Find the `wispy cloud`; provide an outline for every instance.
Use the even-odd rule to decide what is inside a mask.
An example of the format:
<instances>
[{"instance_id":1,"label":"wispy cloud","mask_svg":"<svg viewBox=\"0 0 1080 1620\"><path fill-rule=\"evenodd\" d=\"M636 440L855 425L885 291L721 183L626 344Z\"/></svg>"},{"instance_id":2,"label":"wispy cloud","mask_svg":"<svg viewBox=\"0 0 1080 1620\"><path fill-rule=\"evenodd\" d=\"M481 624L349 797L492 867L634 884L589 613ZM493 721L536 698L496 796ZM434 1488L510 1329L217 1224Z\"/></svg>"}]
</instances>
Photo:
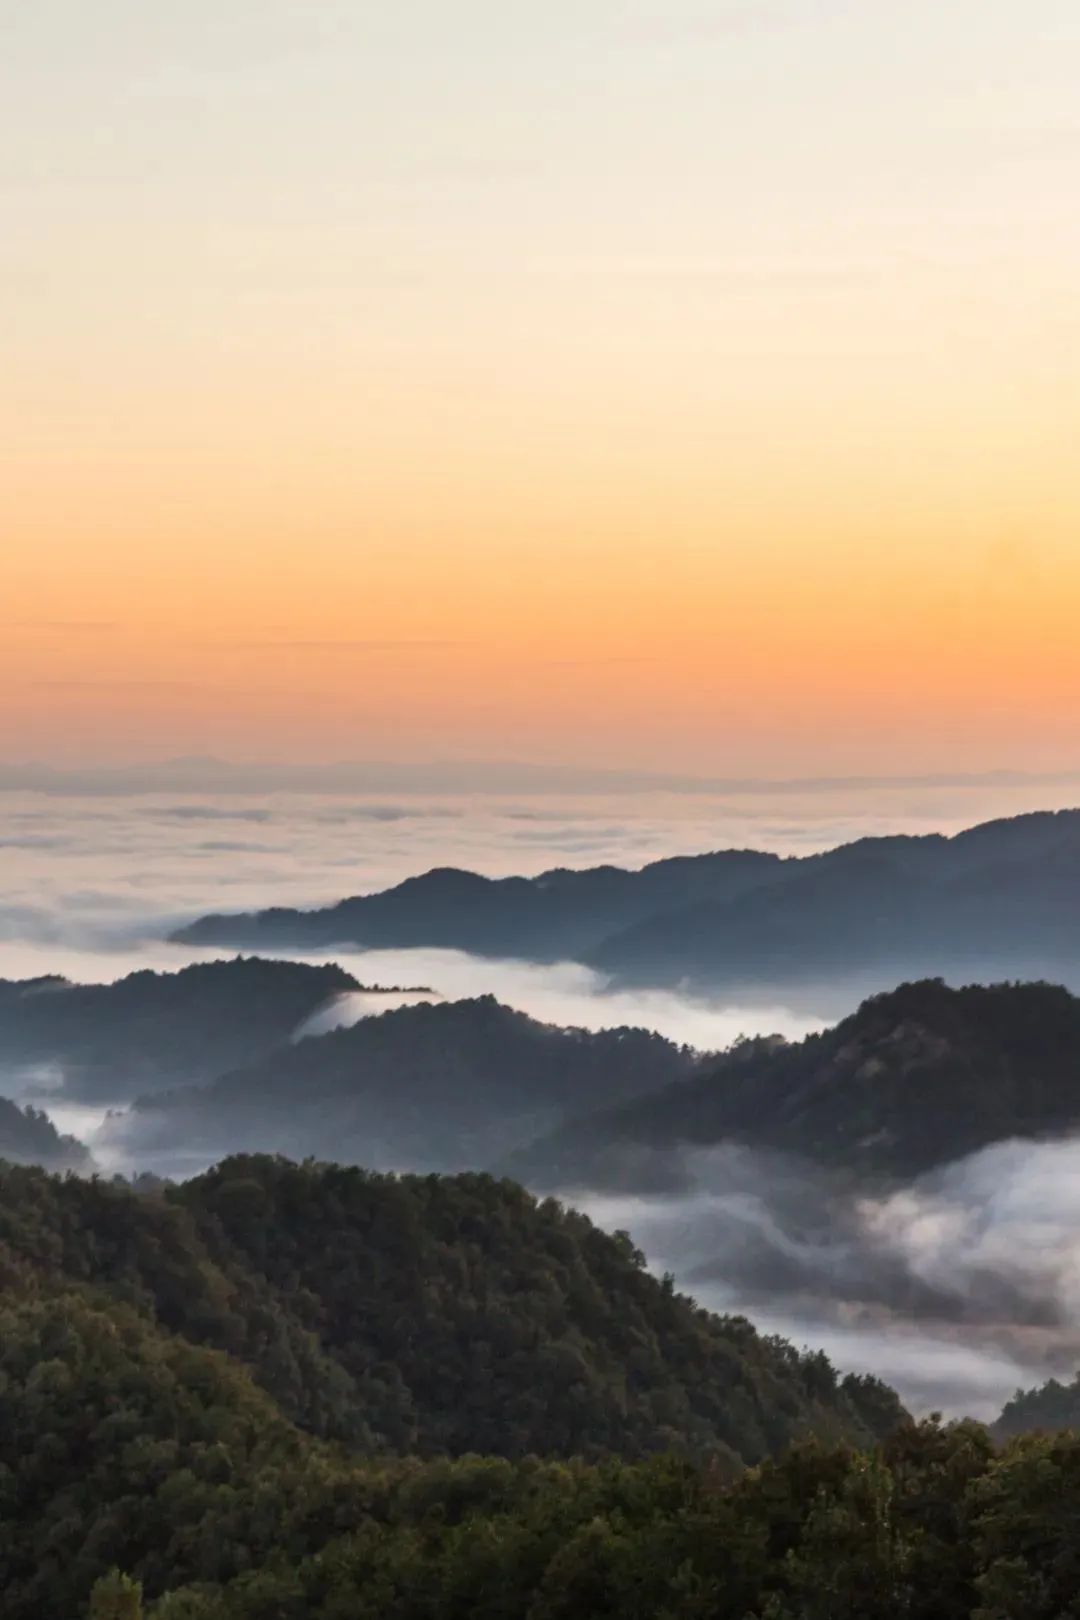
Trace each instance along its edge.
<instances>
[{"instance_id":1,"label":"wispy cloud","mask_svg":"<svg viewBox=\"0 0 1080 1620\"><path fill-rule=\"evenodd\" d=\"M270 810L259 808L235 808L201 804L192 804L163 807L156 807L152 813L160 819L183 822L196 821L246 821L256 823L267 823L273 819L273 814Z\"/></svg>"},{"instance_id":2,"label":"wispy cloud","mask_svg":"<svg viewBox=\"0 0 1080 1620\"><path fill-rule=\"evenodd\" d=\"M874 285L894 266L884 261L861 258L826 260L749 261L702 255L678 255L628 252L613 256L570 256L536 261L532 267L540 274L563 276L708 283L721 287L728 292L828 292L849 287Z\"/></svg>"},{"instance_id":3,"label":"wispy cloud","mask_svg":"<svg viewBox=\"0 0 1080 1620\"><path fill-rule=\"evenodd\" d=\"M541 661L546 668L598 668L653 664L659 661L656 657L644 656L619 656L588 658L548 660Z\"/></svg>"},{"instance_id":4,"label":"wispy cloud","mask_svg":"<svg viewBox=\"0 0 1080 1620\"><path fill-rule=\"evenodd\" d=\"M138 763L61 767L38 762L0 761L0 790L35 789L56 793L146 793L163 792L248 793L288 790L336 795L460 793L477 794L634 794L664 792L682 795L797 800L802 796L877 794L901 790L986 790L986 817L1016 808L1007 796L1014 791L1030 798L1024 808L1048 808L1046 788L1054 788L1055 807L1074 803L1080 770L1057 772L1000 771L792 778L698 776L638 769L491 759L345 760L328 762L234 761L212 758L174 758ZM82 682L57 682L56 687L78 689ZM241 695L229 687L230 698Z\"/></svg>"},{"instance_id":5,"label":"wispy cloud","mask_svg":"<svg viewBox=\"0 0 1080 1620\"><path fill-rule=\"evenodd\" d=\"M151 691L156 692L184 692L218 690L203 683L167 680L117 679L95 679L78 677L74 678L40 679L24 683L34 690L57 691L78 691L85 690L121 692Z\"/></svg>"},{"instance_id":6,"label":"wispy cloud","mask_svg":"<svg viewBox=\"0 0 1080 1620\"><path fill-rule=\"evenodd\" d=\"M119 621L69 620L21 620L9 622L8 629L53 633L92 634L107 634L120 629Z\"/></svg>"},{"instance_id":7,"label":"wispy cloud","mask_svg":"<svg viewBox=\"0 0 1080 1620\"><path fill-rule=\"evenodd\" d=\"M230 643L235 650L267 649L316 652L329 651L344 651L369 654L452 649L472 645L468 642L444 639L406 639L384 640L354 639L263 639Z\"/></svg>"}]
</instances>

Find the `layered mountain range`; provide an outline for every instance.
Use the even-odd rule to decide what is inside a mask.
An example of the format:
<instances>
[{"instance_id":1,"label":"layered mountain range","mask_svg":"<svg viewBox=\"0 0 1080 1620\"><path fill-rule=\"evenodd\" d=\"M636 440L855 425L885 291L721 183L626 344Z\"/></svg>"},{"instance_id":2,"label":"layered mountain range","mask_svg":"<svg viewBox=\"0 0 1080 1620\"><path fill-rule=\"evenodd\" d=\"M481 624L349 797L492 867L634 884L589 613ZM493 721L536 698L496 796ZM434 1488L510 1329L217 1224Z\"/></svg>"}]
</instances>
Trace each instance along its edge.
<instances>
[{"instance_id":1,"label":"layered mountain range","mask_svg":"<svg viewBox=\"0 0 1080 1620\"><path fill-rule=\"evenodd\" d=\"M187 1086L138 1098L129 1112L109 1118L102 1136L130 1161L156 1162L177 1150L201 1164L237 1148L341 1160L384 1169L453 1170L487 1166L586 1109L629 1101L697 1071L701 1059L693 1052L641 1028L596 1032L545 1025L486 996L473 1000L402 1007L322 1035L302 1038L202 1086Z\"/></svg>"},{"instance_id":2,"label":"layered mountain range","mask_svg":"<svg viewBox=\"0 0 1080 1620\"><path fill-rule=\"evenodd\" d=\"M544 1024L487 996L460 1002L422 1001L316 1035L300 1035L307 1020L356 984L341 969L243 959L163 975L139 974L112 986L2 986L0 1036L11 1074L46 1073L61 1098L107 1097L114 1107L97 1141L135 1164L205 1164L227 1152L259 1150L361 1163L375 1168L431 1171L502 1166L532 1186L650 1190L678 1185L684 1155L728 1142L783 1153L865 1178L907 1178L1009 1138L1043 1139L1080 1129L1080 1001L1064 988L1037 982L951 988L939 980L922 980L870 998L832 1028L794 1043L777 1036L740 1041L725 1053L701 1054L644 1029L580 1030ZM82 1144L59 1135L41 1110L5 1103L0 1114L0 1154L66 1169L89 1164Z\"/></svg>"},{"instance_id":3,"label":"layered mountain range","mask_svg":"<svg viewBox=\"0 0 1080 1620\"><path fill-rule=\"evenodd\" d=\"M286 1044L209 1082L146 1094L105 1122L103 1140L137 1163L180 1149L202 1164L226 1151L254 1149L340 1159L386 1169L444 1170L498 1165L538 1187L656 1189L678 1183L682 1154L729 1142L790 1154L863 1177L911 1177L1007 1138L1039 1139L1080 1128L1080 1000L1061 987L1038 983L955 989L928 979L873 997L829 1030L794 1043L777 1036L740 1041L725 1054L700 1054L639 1028L592 1032L545 1025L490 998L403 1007L338 1030Z\"/></svg>"},{"instance_id":4,"label":"layered mountain range","mask_svg":"<svg viewBox=\"0 0 1080 1620\"><path fill-rule=\"evenodd\" d=\"M1058 986L1040 983L950 988L939 980L915 982L869 999L835 1027L792 1044L778 1037L742 1041L713 1061L703 1060L697 1073L635 1102L580 1117L507 1161L512 1171L533 1185L568 1188L668 1187L684 1153L732 1142L798 1156L859 1177L885 1178L914 1176L1003 1140L1058 1137L1080 1129L1080 999Z\"/></svg>"},{"instance_id":5,"label":"layered mountain range","mask_svg":"<svg viewBox=\"0 0 1080 1620\"><path fill-rule=\"evenodd\" d=\"M910 977L943 976L957 981L1047 977L1080 987L1080 810L1031 814L987 823L959 834L866 838L819 855L784 858L756 851L729 851L661 861L634 872L606 866L584 871L553 870L535 878L492 878L441 868L387 890L307 912L282 908L246 914L203 917L174 936L182 942L280 950L303 950L347 945L367 949L445 947L489 956L581 960L618 984L679 985L701 993L750 995L809 984L846 996L851 982L877 989Z\"/></svg>"}]
</instances>

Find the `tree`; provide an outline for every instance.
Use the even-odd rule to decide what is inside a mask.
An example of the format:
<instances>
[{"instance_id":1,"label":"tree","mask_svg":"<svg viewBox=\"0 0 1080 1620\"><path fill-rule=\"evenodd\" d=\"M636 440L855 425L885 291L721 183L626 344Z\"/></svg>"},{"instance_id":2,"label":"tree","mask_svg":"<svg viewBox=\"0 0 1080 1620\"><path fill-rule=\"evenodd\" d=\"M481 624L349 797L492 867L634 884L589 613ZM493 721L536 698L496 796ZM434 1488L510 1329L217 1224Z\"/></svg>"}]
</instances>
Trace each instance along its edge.
<instances>
[{"instance_id":1,"label":"tree","mask_svg":"<svg viewBox=\"0 0 1080 1620\"><path fill-rule=\"evenodd\" d=\"M142 1585L116 1569L97 1580L92 1588L88 1620L143 1620Z\"/></svg>"}]
</instances>

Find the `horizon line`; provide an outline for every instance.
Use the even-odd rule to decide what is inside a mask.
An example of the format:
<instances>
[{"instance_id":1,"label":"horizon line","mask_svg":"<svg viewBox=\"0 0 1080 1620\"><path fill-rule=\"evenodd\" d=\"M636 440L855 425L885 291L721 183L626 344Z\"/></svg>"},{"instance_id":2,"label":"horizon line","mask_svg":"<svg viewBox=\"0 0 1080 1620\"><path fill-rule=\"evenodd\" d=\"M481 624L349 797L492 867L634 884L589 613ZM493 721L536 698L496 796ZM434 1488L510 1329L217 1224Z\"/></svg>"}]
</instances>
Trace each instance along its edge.
<instances>
[{"instance_id":1,"label":"horizon line","mask_svg":"<svg viewBox=\"0 0 1080 1620\"><path fill-rule=\"evenodd\" d=\"M708 776L630 767L593 767L507 759L387 761L344 760L297 762L178 756L157 761L94 765L56 765L41 761L0 761L0 793L20 792L144 795L162 791L193 792L238 791L348 793L469 793L491 796L524 792L600 794L607 792L735 795L834 791L865 792L880 789L977 788L1080 783L1080 769L1038 771L1001 767L981 771L890 774L858 773L800 777Z\"/></svg>"}]
</instances>

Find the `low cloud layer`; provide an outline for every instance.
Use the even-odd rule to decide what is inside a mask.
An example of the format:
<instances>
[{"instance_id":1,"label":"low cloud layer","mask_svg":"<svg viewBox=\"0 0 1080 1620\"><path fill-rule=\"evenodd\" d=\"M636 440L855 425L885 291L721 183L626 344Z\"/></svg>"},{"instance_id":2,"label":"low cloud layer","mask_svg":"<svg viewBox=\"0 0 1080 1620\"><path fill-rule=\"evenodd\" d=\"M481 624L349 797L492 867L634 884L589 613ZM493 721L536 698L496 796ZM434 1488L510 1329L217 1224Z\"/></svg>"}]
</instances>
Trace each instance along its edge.
<instances>
[{"instance_id":1,"label":"low cloud layer","mask_svg":"<svg viewBox=\"0 0 1080 1620\"><path fill-rule=\"evenodd\" d=\"M351 894L372 892L437 865L459 865L493 876L537 873L554 865L583 867L607 863L638 867L654 859L712 849L754 847L786 854L815 852L864 835L958 829L980 819L1075 798L1075 782L1051 787L1031 781L901 784L747 784L725 792L562 793L346 792L322 793L277 791L260 795L237 781L232 791L205 792L171 784L155 791L79 794L74 777L62 793L0 788L0 977L61 970L83 977L97 977L89 958L107 952L117 973L132 954L205 911L323 905ZM843 993L804 994L799 1011L822 1018L848 1009ZM164 956L179 965L175 949Z\"/></svg>"},{"instance_id":2,"label":"low cloud layer","mask_svg":"<svg viewBox=\"0 0 1080 1620\"><path fill-rule=\"evenodd\" d=\"M86 798L0 793L0 977L61 973L83 980L112 979L138 968L178 969L187 961L231 953L181 949L162 942L166 929L205 910L319 904L386 886L434 865L455 863L494 875L611 862L634 866L665 855L751 845L792 853L825 847L866 833L947 829L1024 806L1011 788L975 799L968 790L921 787L833 799L824 792L717 798L656 794L636 800L427 797L185 795ZM827 1349L839 1365L870 1370L894 1382L914 1406L993 1417L1016 1386L1072 1373L1080 1358L1080 1150L1075 1144L1005 1143L912 1184L869 1194L795 1162L729 1148L691 1160L692 1194L682 1199L602 1199L585 1192L580 1198L604 1225L629 1228L658 1270L669 1269L707 1305L746 1311L760 1326ZM854 1004L855 989L836 1007L837 988L798 1007L711 1005L665 991L611 993L601 978L578 965L485 961L454 951L326 952L366 983L429 986L448 999L490 993L542 1020L594 1028L633 1023L705 1050L724 1047L739 1034L777 1031L796 1038ZM62 1129L90 1140L101 1111L63 1102L52 1075L48 1110ZM363 1000L345 999L324 1016L320 1028L370 1012Z\"/></svg>"},{"instance_id":3,"label":"low cloud layer","mask_svg":"<svg viewBox=\"0 0 1080 1620\"><path fill-rule=\"evenodd\" d=\"M609 1197L581 1191L560 1194L609 1230L628 1230L656 1273L673 1272L679 1285L711 1309L747 1315L760 1329L827 1352L839 1368L873 1373L896 1387L911 1410L994 1420L1016 1389L1040 1384L1052 1375L1068 1381L1080 1364L1080 1141L1040 1144L1010 1140L904 1186L870 1193L807 1163L733 1146L693 1155L686 1166L695 1178L692 1192L680 1197ZM177 1144L147 1160L143 1149L129 1162L122 1129L104 1133L102 1161L108 1169L152 1169L175 1176L195 1175L236 1142ZM91 1141L98 1118L47 1099L45 1105L59 1127ZM252 1149L282 1146L275 1133L272 1141L247 1143Z\"/></svg>"},{"instance_id":4,"label":"low cloud layer","mask_svg":"<svg viewBox=\"0 0 1080 1620\"><path fill-rule=\"evenodd\" d=\"M657 1268L670 1270L703 1302L720 1309L744 1311L759 1323L829 1349L841 1364L877 1373L895 1383L912 1405L993 1418L1018 1385L1040 1382L1051 1374L1071 1376L1080 1362L1080 1140L1051 1143L1006 1141L899 1188L869 1192L811 1165L733 1146L687 1156L684 1165L694 1188L686 1197L638 1199L569 1195L605 1226L629 1228Z\"/></svg>"}]
</instances>

